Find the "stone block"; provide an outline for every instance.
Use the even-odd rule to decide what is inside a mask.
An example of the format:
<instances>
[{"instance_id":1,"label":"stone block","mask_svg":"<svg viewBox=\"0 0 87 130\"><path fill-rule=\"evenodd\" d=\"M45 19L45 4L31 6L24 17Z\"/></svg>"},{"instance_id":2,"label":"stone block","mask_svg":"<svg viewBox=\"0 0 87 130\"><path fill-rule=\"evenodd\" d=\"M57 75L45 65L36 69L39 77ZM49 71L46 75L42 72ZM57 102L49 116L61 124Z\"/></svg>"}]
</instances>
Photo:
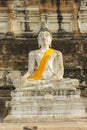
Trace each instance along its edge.
<instances>
[{"instance_id":1,"label":"stone block","mask_svg":"<svg viewBox=\"0 0 87 130\"><path fill-rule=\"evenodd\" d=\"M41 122L48 121L53 121L64 120L71 119L69 120L74 120L86 117L85 109L85 105L83 101L80 97L80 90L73 89L73 91L68 85L67 89L65 84L65 88L61 88L57 86L47 86L41 83L41 80L40 83L36 83L40 85L36 86L35 87L35 83L31 88L29 83L26 87L22 88L18 88L11 93L12 99L10 103L9 103L11 110L10 110L8 115L5 119L4 121L7 122L34 122L43 121Z\"/></svg>"}]
</instances>

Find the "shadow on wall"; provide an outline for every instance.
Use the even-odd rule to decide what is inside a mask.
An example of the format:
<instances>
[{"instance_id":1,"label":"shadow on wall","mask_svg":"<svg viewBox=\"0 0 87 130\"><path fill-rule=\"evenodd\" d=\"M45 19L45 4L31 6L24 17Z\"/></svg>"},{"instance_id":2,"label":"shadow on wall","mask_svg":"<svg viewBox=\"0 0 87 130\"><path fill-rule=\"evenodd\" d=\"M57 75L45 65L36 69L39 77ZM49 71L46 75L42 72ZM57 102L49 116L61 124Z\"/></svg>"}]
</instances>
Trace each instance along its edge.
<instances>
[{"instance_id":1,"label":"shadow on wall","mask_svg":"<svg viewBox=\"0 0 87 130\"><path fill-rule=\"evenodd\" d=\"M5 6L7 5L7 0L0 0L0 5Z\"/></svg>"}]
</instances>

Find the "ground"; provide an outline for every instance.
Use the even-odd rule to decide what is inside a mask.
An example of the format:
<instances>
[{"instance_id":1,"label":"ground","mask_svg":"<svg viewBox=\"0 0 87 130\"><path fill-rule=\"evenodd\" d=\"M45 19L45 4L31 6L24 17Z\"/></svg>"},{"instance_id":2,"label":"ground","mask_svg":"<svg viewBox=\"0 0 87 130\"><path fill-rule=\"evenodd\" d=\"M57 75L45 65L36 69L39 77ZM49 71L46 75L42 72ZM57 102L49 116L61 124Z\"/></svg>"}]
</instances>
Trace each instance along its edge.
<instances>
[{"instance_id":1,"label":"ground","mask_svg":"<svg viewBox=\"0 0 87 130\"><path fill-rule=\"evenodd\" d=\"M24 127L25 127L29 128L26 130L36 130L37 127L37 130L87 130L87 122L49 122L51 123L47 122L43 122L45 123L40 122L38 123L0 123L0 130L25 130Z\"/></svg>"}]
</instances>

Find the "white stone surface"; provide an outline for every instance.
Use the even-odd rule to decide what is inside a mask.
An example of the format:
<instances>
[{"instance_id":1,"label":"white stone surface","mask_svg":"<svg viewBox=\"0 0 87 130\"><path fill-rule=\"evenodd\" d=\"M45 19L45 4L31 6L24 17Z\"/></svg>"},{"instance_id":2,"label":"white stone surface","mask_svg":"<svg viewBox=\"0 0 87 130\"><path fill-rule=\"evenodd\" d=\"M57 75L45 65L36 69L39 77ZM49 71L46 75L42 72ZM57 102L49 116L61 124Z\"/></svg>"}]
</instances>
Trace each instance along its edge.
<instances>
[{"instance_id":1,"label":"white stone surface","mask_svg":"<svg viewBox=\"0 0 87 130\"><path fill-rule=\"evenodd\" d=\"M78 21L79 25L80 31L82 33L87 33L87 1L83 0L81 3L80 8L79 15L78 13L79 17Z\"/></svg>"},{"instance_id":2,"label":"white stone surface","mask_svg":"<svg viewBox=\"0 0 87 130\"><path fill-rule=\"evenodd\" d=\"M21 72L19 71L11 70L13 71L9 71L9 75L8 73L6 77L8 81L10 79L12 82L14 86L14 87L19 88L17 87L21 87Z\"/></svg>"},{"instance_id":3,"label":"white stone surface","mask_svg":"<svg viewBox=\"0 0 87 130\"><path fill-rule=\"evenodd\" d=\"M70 89L68 90L76 90L76 89L79 85L79 81L77 79L73 79L67 78L68 79L54 80L41 80L35 81L37 80L31 81L25 81L23 85L23 89L24 87L25 89L29 87L30 89L33 88L31 89L42 88L42 89L45 88L51 88L49 87L54 88L60 89L64 90L62 89L66 90ZM22 90L22 85L21 88Z\"/></svg>"},{"instance_id":4,"label":"white stone surface","mask_svg":"<svg viewBox=\"0 0 87 130\"><path fill-rule=\"evenodd\" d=\"M54 87L51 82L52 81L48 81L48 85L47 86L47 82L41 81L39 81L28 84L30 86L27 86L23 88L18 88L11 93L12 99L10 103L9 102L9 107L11 108L8 115L5 119L5 122L30 122L45 121L49 121L63 119L70 117L71 119L75 117L77 118L82 116L85 115L85 107L83 104L82 100L80 100L80 91L78 90L76 90L76 83L78 87L78 80L74 79L73 80L71 79L73 81L72 83L72 88L67 85L70 85L71 85L71 83L70 79L64 79L66 80L64 81L58 81L60 82L59 86L55 85ZM64 83L63 89L61 85L63 84ZM74 83L75 81L75 85ZM46 83L46 87L45 85ZM49 83L50 82L50 85ZM70 84L69 83L70 81ZM54 82L53 84L54 85Z\"/></svg>"},{"instance_id":5,"label":"white stone surface","mask_svg":"<svg viewBox=\"0 0 87 130\"><path fill-rule=\"evenodd\" d=\"M9 21L8 13L1 13L0 11L0 33L6 33L8 30L8 19Z\"/></svg>"},{"instance_id":6,"label":"white stone surface","mask_svg":"<svg viewBox=\"0 0 87 130\"><path fill-rule=\"evenodd\" d=\"M45 54L49 49L50 45L51 47L52 38L50 33L48 32L50 31L41 31L38 36L38 46L42 47L41 48L37 50L32 51L29 53L28 62L28 72L24 75L22 81L23 79L24 86L26 83L27 82L28 82L27 78L30 77L28 78L32 78L32 77L34 74L38 69L40 65L41 61L43 58ZM61 80L63 78L64 70L63 64L62 53L59 51L55 50L50 56L48 60L44 71L42 75L40 80L44 79L43 80L45 81L46 80L50 81L48 80L56 79ZM46 58L45 59L46 61Z\"/></svg>"}]
</instances>

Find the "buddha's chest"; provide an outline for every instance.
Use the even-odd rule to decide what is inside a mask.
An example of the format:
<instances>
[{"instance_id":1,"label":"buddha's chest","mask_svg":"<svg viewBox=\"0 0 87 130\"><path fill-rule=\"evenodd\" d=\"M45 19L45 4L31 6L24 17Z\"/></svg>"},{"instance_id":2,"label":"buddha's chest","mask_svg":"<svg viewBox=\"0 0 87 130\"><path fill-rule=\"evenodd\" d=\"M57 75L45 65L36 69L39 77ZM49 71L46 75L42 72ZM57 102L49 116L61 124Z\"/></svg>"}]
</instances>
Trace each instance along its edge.
<instances>
[{"instance_id":1,"label":"buddha's chest","mask_svg":"<svg viewBox=\"0 0 87 130\"><path fill-rule=\"evenodd\" d=\"M39 53L41 54L37 53L35 56L35 61L38 66L43 58L44 54L45 53Z\"/></svg>"},{"instance_id":2,"label":"buddha's chest","mask_svg":"<svg viewBox=\"0 0 87 130\"><path fill-rule=\"evenodd\" d=\"M52 65L56 55L55 54L51 54L49 57L47 56L44 57L45 53L37 53L35 56L35 61L36 67L37 65L38 67L43 59L45 63L45 60L47 60L47 64Z\"/></svg>"}]
</instances>

